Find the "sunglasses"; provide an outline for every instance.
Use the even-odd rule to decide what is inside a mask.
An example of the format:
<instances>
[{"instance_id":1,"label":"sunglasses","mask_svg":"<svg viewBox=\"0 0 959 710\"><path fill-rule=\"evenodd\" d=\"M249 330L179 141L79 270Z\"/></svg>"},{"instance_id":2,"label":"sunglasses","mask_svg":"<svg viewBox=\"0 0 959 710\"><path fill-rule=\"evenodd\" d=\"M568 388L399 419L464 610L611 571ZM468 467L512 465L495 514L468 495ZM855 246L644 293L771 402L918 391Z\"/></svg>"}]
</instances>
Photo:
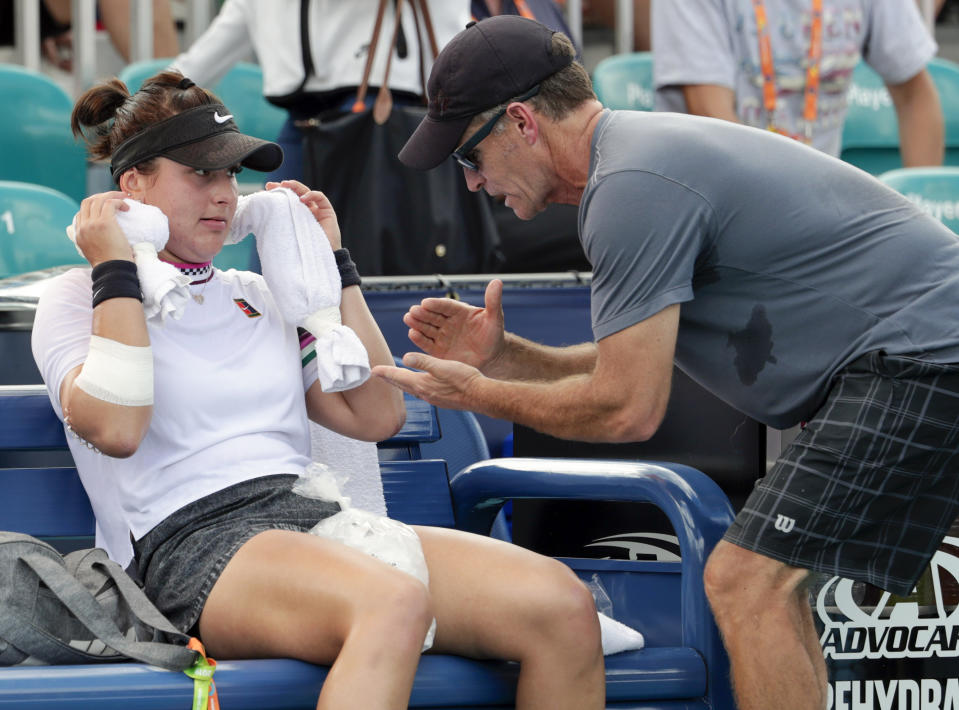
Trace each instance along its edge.
<instances>
[{"instance_id":1,"label":"sunglasses","mask_svg":"<svg viewBox=\"0 0 959 710\"><path fill-rule=\"evenodd\" d=\"M480 170L471 155L479 143L489 135L495 125L504 114L511 103L524 101L536 95L540 88L540 84L536 84L526 93L512 100L485 123L466 141L462 145L452 152L452 157L463 167L472 171Z\"/></svg>"}]
</instances>

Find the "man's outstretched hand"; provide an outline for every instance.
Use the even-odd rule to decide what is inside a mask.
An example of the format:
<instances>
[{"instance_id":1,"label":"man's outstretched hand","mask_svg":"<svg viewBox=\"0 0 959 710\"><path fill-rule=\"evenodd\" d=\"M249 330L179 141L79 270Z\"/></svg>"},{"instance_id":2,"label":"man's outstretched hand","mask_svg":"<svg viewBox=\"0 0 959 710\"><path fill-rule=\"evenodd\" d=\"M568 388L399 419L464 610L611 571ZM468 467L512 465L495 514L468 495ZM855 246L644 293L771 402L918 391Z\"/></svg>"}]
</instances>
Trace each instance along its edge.
<instances>
[{"instance_id":1,"label":"man's outstretched hand","mask_svg":"<svg viewBox=\"0 0 959 710\"><path fill-rule=\"evenodd\" d=\"M402 390L436 406L447 409L472 409L476 404L470 394L471 390L475 390L475 383L484 377L477 368L456 361L439 359L422 353L406 353L403 359L403 364L418 371L398 367L381 365L372 368L372 375L383 378Z\"/></svg>"},{"instance_id":2,"label":"man's outstretched hand","mask_svg":"<svg viewBox=\"0 0 959 710\"><path fill-rule=\"evenodd\" d=\"M410 328L408 336L411 341L429 355L446 360L453 360L470 365L484 372L502 353L505 347L504 320L502 305L503 282L495 278L488 284L485 294L485 307L481 308L448 298L427 298L417 305L412 306L403 317L403 322Z\"/></svg>"}]
</instances>

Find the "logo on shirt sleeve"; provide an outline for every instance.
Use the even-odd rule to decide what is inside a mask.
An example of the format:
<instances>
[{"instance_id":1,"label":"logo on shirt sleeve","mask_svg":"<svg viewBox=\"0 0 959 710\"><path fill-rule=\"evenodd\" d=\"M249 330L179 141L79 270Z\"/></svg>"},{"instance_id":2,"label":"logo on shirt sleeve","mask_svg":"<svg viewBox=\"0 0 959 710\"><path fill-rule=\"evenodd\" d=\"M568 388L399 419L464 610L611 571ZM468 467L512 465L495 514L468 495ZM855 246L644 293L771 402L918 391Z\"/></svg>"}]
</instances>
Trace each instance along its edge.
<instances>
[{"instance_id":1,"label":"logo on shirt sleeve","mask_svg":"<svg viewBox=\"0 0 959 710\"><path fill-rule=\"evenodd\" d=\"M256 318L263 315L259 312L243 298L235 298L234 301L243 313L250 318Z\"/></svg>"}]
</instances>

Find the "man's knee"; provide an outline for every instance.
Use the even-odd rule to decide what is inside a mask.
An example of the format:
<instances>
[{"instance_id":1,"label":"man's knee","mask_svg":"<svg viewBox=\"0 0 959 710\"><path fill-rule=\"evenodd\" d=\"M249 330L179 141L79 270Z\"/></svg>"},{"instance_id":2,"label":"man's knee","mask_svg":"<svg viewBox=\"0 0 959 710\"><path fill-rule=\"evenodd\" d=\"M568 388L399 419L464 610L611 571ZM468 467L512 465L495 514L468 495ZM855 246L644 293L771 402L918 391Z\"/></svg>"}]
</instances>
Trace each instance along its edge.
<instances>
[{"instance_id":1,"label":"man's knee","mask_svg":"<svg viewBox=\"0 0 959 710\"><path fill-rule=\"evenodd\" d=\"M711 606L718 613L738 608L757 609L756 604L768 608L778 603L786 603L792 600L808 575L808 571L787 565L777 560L721 540L707 561L704 576L704 587Z\"/></svg>"}]
</instances>

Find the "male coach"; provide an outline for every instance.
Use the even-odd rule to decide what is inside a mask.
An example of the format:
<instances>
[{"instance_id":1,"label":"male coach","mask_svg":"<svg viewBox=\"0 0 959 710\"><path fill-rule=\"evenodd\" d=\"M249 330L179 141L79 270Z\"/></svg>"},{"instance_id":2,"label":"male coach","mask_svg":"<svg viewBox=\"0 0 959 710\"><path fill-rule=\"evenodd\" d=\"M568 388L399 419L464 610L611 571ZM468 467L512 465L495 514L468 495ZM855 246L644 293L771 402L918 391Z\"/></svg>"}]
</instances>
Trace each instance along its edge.
<instances>
[{"instance_id":1,"label":"male coach","mask_svg":"<svg viewBox=\"0 0 959 710\"><path fill-rule=\"evenodd\" d=\"M810 570L864 580L898 594L909 594L959 509L959 238L868 174L790 139L767 131L707 118L603 109L567 38L520 16L499 16L468 26L443 49L430 74L428 114L399 155L406 165L428 170L451 156L461 164L469 187L503 199L520 218L531 218L551 202L579 204L580 239L593 268L591 311L594 342L566 348L545 347L504 332L500 281L489 283L484 309L447 299L426 299L405 315L412 342L428 353L407 353L403 363L420 371L381 366L373 372L431 403L508 419L559 437L595 441L637 441L652 436L664 416L674 363L714 394L761 422L780 429L805 421L804 430L757 486L706 566L707 593L730 655L736 696L742 710L823 709L827 701L827 679L805 587Z\"/></svg>"}]
</instances>

